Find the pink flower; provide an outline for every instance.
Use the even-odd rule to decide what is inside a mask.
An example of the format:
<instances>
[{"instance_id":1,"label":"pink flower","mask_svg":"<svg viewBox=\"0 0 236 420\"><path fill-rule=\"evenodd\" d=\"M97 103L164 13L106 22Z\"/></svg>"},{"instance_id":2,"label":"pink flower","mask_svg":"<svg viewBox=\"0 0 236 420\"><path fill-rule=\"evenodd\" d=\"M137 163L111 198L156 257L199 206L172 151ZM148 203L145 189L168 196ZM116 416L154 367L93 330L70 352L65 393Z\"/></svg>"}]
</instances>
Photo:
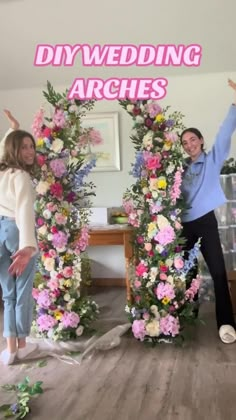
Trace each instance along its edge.
<instances>
[{"instance_id":1,"label":"pink flower","mask_svg":"<svg viewBox=\"0 0 236 420\"><path fill-rule=\"evenodd\" d=\"M44 220L43 219L39 217L38 219L37 217L37 224L38 226L42 226L44 224Z\"/></svg>"},{"instance_id":2,"label":"pink flower","mask_svg":"<svg viewBox=\"0 0 236 420\"><path fill-rule=\"evenodd\" d=\"M56 279L52 279L48 281L47 286L51 289L49 290L53 290L53 291L57 289L58 289L59 285L59 281Z\"/></svg>"},{"instance_id":3,"label":"pink flower","mask_svg":"<svg viewBox=\"0 0 236 420\"><path fill-rule=\"evenodd\" d=\"M56 251L54 249L50 249L48 252L49 256L53 258L55 258L57 255Z\"/></svg>"},{"instance_id":4,"label":"pink flower","mask_svg":"<svg viewBox=\"0 0 236 420\"><path fill-rule=\"evenodd\" d=\"M152 244L150 243L145 243L144 247L147 252L150 252L152 249Z\"/></svg>"},{"instance_id":5,"label":"pink flower","mask_svg":"<svg viewBox=\"0 0 236 420\"><path fill-rule=\"evenodd\" d=\"M68 240L68 238L67 234L62 231L58 231L57 233L53 234L52 243L55 248L59 248L60 249L64 248L67 244Z\"/></svg>"},{"instance_id":6,"label":"pink flower","mask_svg":"<svg viewBox=\"0 0 236 420\"><path fill-rule=\"evenodd\" d=\"M32 293L33 298L36 300L38 299L39 293L39 289L35 288L33 288Z\"/></svg>"},{"instance_id":7,"label":"pink flower","mask_svg":"<svg viewBox=\"0 0 236 420\"><path fill-rule=\"evenodd\" d=\"M182 174L180 170L176 172L174 176L174 183L171 189L170 194L173 204L175 204L177 199L180 197L181 192L180 188L182 181Z\"/></svg>"},{"instance_id":8,"label":"pink flower","mask_svg":"<svg viewBox=\"0 0 236 420\"><path fill-rule=\"evenodd\" d=\"M136 267L136 268L135 272L138 277L144 276L142 275L146 273L147 273L148 270L146 265L144 263L140 262Z\"/></svg>"},{"instance_id":9,"label":"pink flower","mask_svg":"<svg viewBox=\"0 0 236 420\"><path fill-rule=\"evenodd\" d=\"M77 327L80 321L80 318L78 314L74 312L64 312L64 313L61 319L62 324L64 328L69 328L67 327L75 328Z\"/></svg>"},{"instance_id":10,"label":"pink flower","mask_svg":"<svg viewBox=\"0 0 236 420\"><path fill-rule=\"evenodd\" d=\"M35 115L33 120L32 129L33 134L36 138L41 136L43 123L44 119L44 110L41 108Z\"/></svg>"},{"instance_id":11,"label":"pink flower","mask_svg":"<svg viewBox=\"0 0 236 420\"><path fill-rule=\"evenodd\" d=\"M45 309L48 309L51 303L51 298L48 290L41 290L43 291L39 292L37 299L37 304L41 307Z\"/></svg>"},{"instance_id":12,"label":"pink flower","mask_svg":"<svg viewBox=\"0 0 236 420\"><path fill-rule=\"evenodd\" d=\"M73 273L73 271L72 267L68 266L64 268L63 271L63 275L65 278L69 278L72 277Z\"/></svg>"},{"instance_id":13,"label":"pink flower","mask_svg":"<svg viewBox=\"0 0 236 420\"><path fill-rule=\"evenodd\" d=\"M179 319L174 317L174 316L168 314L167 316L161 318L160 321L160 329L162 333L163 334L167 336L170 335L173 337L174 337L179 334L180 325L179 323Z\"/></svg>"},{"instance_id":14,"label":"pink flower","mask_svg":"<svg viewBox=\"0 0 236 420\"><path fill-rule=\"evenodd\" d=\"M58 323L56 319L50 315L44 314L40 316L39 316L37 320L37 322L39 329L40 332L47 331L54 327Z\"/></svg>"},{"instance_id":15,"label":"pink flower","mask_svg":"<svg viewBox=\"0 0 236 420\"><path fill-rule=\"evenodd\" d=\"M52 195L59 199L61 199L63 195L63 188L61 184L57 182L53 184L50 187L50 191Z\"/></svg>"},{"instance_id":16,"label":"pink flower","mask_svg":"<svg viewBox=\"0 0 236 420\"><path fill-rule=\"evenodd\" d=\"M60 128L64 128L66 126L66 122L64 114L64 111L60 109L57 109L54 114L52 119L54 124L58 127Z\"/></svg>"},{"instance_id":17,"label":"pink flower","mask_svg":"<svg viewBox=\"0 0 236 420\"><path fill-rule=\"evenodd\" d=\"M143 320L134 320L133 324L132 325L132 330L133 334L136 339L140 339L142 341L144 340L146 333L145 325L145 321Z\"/></svg>"},{"instance_id":18,"label":"pink flower","mask_svg":"<svg viewBox=\"0 0 236 420\"><path fill-rule=\"evenodd\" d=\"M167 280L167 275L164 273L160 273L160 280L165 281Z\"/></svg>"},{"instance_id":19,"label":"pink flower","mask_svg":"<svg viewBox=\"0 0 236 420\"><path fill-rule=\"evenodd\" d=\"M41 167L45 164L46 160L46 157L43 155L38 154L37 157L37 161L40 167L41 165Z\"/></svg>"},{"instance_id":20,"label":"pink flower","mask_svg":"<svg viewBox=\"0 0 236 420\"><path fill-rule=\"evenodd\" d=\"M164 136L167 140L173 142L171 143L175 143L177 141L178 137L178 135L174 132L166 132L165 131Z\"/></svg>"},{"instance_id":21,"label":"pink flower","mask_svg":"<svg viewBox=\"0 0 236 420\"><path fill-rule=\"evenodd\" d=\"M173 287L168 283L159 283L155 290L156 295L159 300L161 300L166 297L167 298L171 300L174 299L175 295L175 293Z\"/></svg>"},{"instance_id":22,"label":"pink flower","mask_svg":"<svg viewBox=\"0 0 236 420\"><path fill-rule=\"evenodd\" d=\"M67 217L61 213L55 213L55 219L57 224L61 225L65 225L67 221Z\"/></svg>"},{"instance_id":23,"label":"pink flower","mask_svg":"<svg viewBox=\"0 0 236 420\"><path fill-rule=\"evenodd\" d=\"M155 170L161 168L161 166L162 166L160 162L161 158L160 154L156 154L150 157L146 160L146 165L147 169L151 170Z\"/></svg>"},{"instance_id":24,"label":"pink flower","mask_svg":"<svg viewBox=\"0 0 236 420\"><path fill-rule=\"evenodd\" d=\"M136 287L137 289L141 287L142 284L140 280L136 279L134 282L135 289Z\"/></svg>"},{"instance_id":25,"label":"pink flower","mask_svg":"<svg viewBox=\"0 0 236 420\"><path fill-rule=\"evenodd\" d=\"M155 235L154 239L162 245L165 246L168 244L173 242L175 238L175 234L174 229L170 226L166 226L157 233L157 235Z\"/></svg>"},{"instance_id":26,"label":"pink flower","mask_svg":"<svg viewBox=\"0 0 236 420\"><path fill-rule=\"evenodd\" d=\"M84 226L81 230L79 239L78 240L76 244L76 248L80 250L80 251L84 251L86 248L88 244L89 236L89 231L87 226Z\"/></svg>"},{"instance_id":27,"label":"pink flower","mask_svg":"<svg viewBox=\"0 0 236 420\"><path fill-rule=\"evenodd\" d=\"M149 114L151 118L155 118L156 116L157 115L162 113L162 108L156 103L150 103L146 105L146 109Z\"/></svg>"},{"instance_id":28,"label":"pink flower","mask_svg":"<svg viewBox=\"0 0 236 420\"><path fill-rule=\"evenodd\" d=\"M54 175L59 178L63 176L66 172L67 171L66 168L64 161L61 159L55 159L50 162L50 167L52 170Z\"/></svg>"},{"instance_id":29,"label":"pink flower","mask_svg":"<svg viewBox=\"0 0 236 420\"><path fill-rule=\"evenodd\" d=\"M144 240L145 239L141 236L138 236L137 239L137 243L139 244L143 244Z\"/></svg>"},{"instance_id":30,"label":"pink flower","mask_svg":"<svg viewBox=\"0 0 236 420\"><path fill-rule=\"evenodd\" d=\"M174 267L178 270L182 269L184 266L184 261L182 257L175 257L174 260Z\"/></svg>"}]
</instances>

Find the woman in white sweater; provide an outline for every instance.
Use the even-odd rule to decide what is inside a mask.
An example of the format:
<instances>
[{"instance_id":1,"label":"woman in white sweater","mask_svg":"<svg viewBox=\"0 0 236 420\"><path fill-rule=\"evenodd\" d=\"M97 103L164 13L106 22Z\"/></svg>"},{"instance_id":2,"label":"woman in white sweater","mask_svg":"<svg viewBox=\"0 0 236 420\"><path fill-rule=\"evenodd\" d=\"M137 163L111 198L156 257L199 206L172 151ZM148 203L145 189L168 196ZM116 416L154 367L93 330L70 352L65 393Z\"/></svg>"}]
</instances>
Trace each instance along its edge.
<instances>
[{"instance_id":1,"label":"woman in white sweater","mask_svg":"<svg viewBox=\"0 0 236 420\"><path fill-rule=\"evenodd\" d=\"M33 172L36 162L35 141L30 133L18 129L19 125L8 110L4 112L10 121L12 129L5 139L0 160L0 281L4 305L4 323L3 334L7 342L7 348L0 354L0 360L5 364L12 364L16 357L21 360L34 350L37 346L30 344L26 344L26 338L30 332L33 309L32 289L36 265L37 245L35 234L34 195L30 176Z\"/></svg>"}]
</instances>

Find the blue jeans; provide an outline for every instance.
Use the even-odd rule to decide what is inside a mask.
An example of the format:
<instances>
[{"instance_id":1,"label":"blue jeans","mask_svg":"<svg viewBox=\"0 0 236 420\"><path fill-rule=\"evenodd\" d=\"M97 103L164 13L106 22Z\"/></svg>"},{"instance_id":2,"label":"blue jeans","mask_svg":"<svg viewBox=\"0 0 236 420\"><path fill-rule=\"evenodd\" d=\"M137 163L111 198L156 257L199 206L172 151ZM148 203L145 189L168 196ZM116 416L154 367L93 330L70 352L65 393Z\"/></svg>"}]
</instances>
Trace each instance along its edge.
<instances>
[{"instance_id":1,"label":"blue jeans","mask_svg":"<svg viewBox=\"0 0 236 420\"><path fill-rule=\"evenodd\" d=\"M16 277L9 274L8 270L12 262L11 255L15 253L19 248L19 231L13 218L2 216L0 216L0 284L2 288L2 293L4 304L4 326L3 333L4 337L14 337L23 338L29 336L31 327L33 311L33 302L32 293L33 283L36 267L37 255L33 256L22 274Z\"/></svg>"}]
</instances>

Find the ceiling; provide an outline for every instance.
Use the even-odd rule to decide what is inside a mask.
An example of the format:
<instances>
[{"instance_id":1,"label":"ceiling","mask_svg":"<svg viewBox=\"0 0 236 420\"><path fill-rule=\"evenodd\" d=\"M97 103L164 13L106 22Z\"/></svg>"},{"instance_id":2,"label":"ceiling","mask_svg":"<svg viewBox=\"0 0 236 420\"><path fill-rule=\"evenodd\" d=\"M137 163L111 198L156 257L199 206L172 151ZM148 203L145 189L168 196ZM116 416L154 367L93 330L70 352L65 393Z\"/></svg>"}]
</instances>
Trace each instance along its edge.
<instances>
[{"instance_id":1,"label":"ceiling","mask_svg":"<svg viewBox=\"0 0 236 420\"><path fill-rule=\"evenodd\" d=\"M0 49L0 89L17 89L42 86L49 80L55 85L64 85L71 82L76 77L144 77L148 75L153 77L188 74L224 72L236 72L236 0L197 0L182 0L165 2L158 0L141 1L135 0L122 0L118 1L110 0L84 1L78 0L0 0L0 14L1 18L0 33L1 38ZM159 44L200 44L202 48L202 58L200 67L141 67L132 66L123 68L115 67L106 68L102 67L84 67L78 58L72 67L53 66L39 67L34 67L33 63L37 44L86 44L90 45L99 44L150 44L155 46Z\"/></svg>"}]
</instances>

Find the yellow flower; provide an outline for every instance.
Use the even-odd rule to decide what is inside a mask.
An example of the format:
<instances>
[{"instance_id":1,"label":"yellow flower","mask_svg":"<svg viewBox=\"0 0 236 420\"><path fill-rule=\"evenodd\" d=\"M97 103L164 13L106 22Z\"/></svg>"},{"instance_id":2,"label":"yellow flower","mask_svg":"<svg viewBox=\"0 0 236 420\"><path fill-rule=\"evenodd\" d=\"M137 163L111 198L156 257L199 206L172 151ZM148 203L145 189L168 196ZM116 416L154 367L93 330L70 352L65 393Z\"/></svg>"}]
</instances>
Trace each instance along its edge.
<instances>
[{"instance_id":1,"label":"yellow flower","mask_svg":"<svg viewBox=\"0 0 236 420\"><path fill-rule=\"evenodd\" d=\"M39 147L43 147L44 145L44 139L42 138L38 138L36 141L36 146Z\"/></svg>"},{"instance_id":2,"label":"yellow flower","mask_svg":"<svg viewBox=\"0 0 236 420\"><path fill-rule=\"evenodd\" d=\"M165 297L162 299L162 303L165 305L167 305L170 301L171 300L167 297Z\"/></svg>"},{"instance_id":3,"label":"yellow flower","mask_svg":"<svg viewBox=\"0 0 236 420\"><path fill-rule=\"evenodd\" d=\"M64 281L64 285L67 287L71 287L72 285L72 281L69 279L68 279Z\"/></svg>"},{"instance_id":4,"label":"yellow flower","mask_svg":"<svg viewBox=\"0 0 236 420\"><path fill-rule=\"evenodd\" d=\"M155 119L155 122L160 123L164 122L165 120L165 118L163 114L158 114Z\"/></svg>"},{"instance_id":5,"label":"yellow flower","mask_svg":"<svg viewBox=\"0 0 236 420\"><path fill-rule=\"evenodd\" d=\"M65 216L68 216L69 214L68 210L66 209L62 209L61 213Z\"/></svg>"},{"instance_id":6,"label":"yellow flower","mask_svg":"<svg viewBox=\"0 0 236 420\"><path fill-rule=\"evenodd\" d=\"M170 150L172 146L172 142L167 140L164 142L163 150L168 151Z\"/></svg>"},{"instance_id":7,"label":"yellow flower","mask_svg":"<svg viewBox=\"0 0 236 420\"><path fill-rule=\"evenodd\" d=\"M164 189L162 190L166 189L167 185L167 182L165 177L159 177L158 180L158 188L160 189Z\"/></svg>"},{"instance_id":8,"label":"yellow flower","mask_svg":"<svg viewBox=\"0 0 236 420\"><path fill-rule=\"evenodd\" d=\"M55 310L54 312L54 316L56 320L60 320L61 319L63 314L58 310Z\"/></svg>"},{"instance_id":9,"label":"yellow flower","mask_svg":"<svg viewBox=\"0 0 236 420\"><path fill-rule=\"evenodd\" d=\"M148 238L152 238L155 234L157 231L157 227L155 223L152 222L148 224Z\"/></svg>"}]
</instances>

